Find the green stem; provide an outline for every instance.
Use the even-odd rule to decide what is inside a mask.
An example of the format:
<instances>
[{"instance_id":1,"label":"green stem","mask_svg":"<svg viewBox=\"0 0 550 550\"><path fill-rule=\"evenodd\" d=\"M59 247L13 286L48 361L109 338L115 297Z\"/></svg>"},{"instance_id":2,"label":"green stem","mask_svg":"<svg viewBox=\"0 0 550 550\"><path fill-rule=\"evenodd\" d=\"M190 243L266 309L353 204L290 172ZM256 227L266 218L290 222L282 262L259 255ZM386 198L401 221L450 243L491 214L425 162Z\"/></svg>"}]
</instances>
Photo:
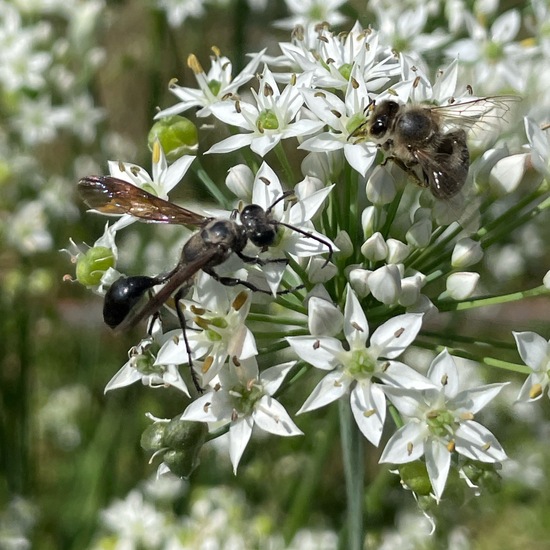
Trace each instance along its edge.
<instances>
[{"instance_id":1,"label":"green stem","mask_svg":"<svg viewBox=\"0 0 550 550\"><path fill-rule=\"evenodd\" d=\"M324 430L317 432L312 459L304 470L293 496L293 498L286 515L286 520L282 528L283 537L287 545L291 542L299 528L306 524L308 516L315 500L316 493L320 488L319 480L322 476L327 459L337 433L338 423L338 416L333 409L329 414L328 421L325 426Z\"/></svg>"},{"instance_id":2,"label":"green stem","mask_svg":"<svg viewBox=\"0 0 550 550\"><path fill-rule=\"evenodd\" d=\"M297 327L305 326L306 321L297 319L292 317L285 317L278 315L268 314L264 314L252 312L248 314L247 319L254 322L285 325L288 326L299 326Z\"/></svg>"},{"instance_id":3,"label":"green stem","mask_svg":"<svg viewBox=\"0 0 550 550\"><path fill-rule=\"evenodd\" d=\"M339 409L341 441L346 486L347 504L347 532L346 543L343 547L349 550L361 550L363 546L363 507L364 473L362 436L354 422L348 400L338 399Z\"/></svg>"},{"instance_id":4,"label":"green stem","mask_svg":"<svg viewBox=\"0 0 550 550\"><path fill-rule=\"evenodd\" d=\"M523 298L536 297L550 293L550 291L543 285L532 289L506 294L477 298L461 301L434 301L434 305L441 311L459 311L494 305L522 300Z\"/></svg>"},{"instance_id":5,"label":"green stem","mask_svg":"<svg viewBox=\"0 0 550 550\"><path fill-rule=\"evenodd\" d=\"M285 176L288 185L292 186L298 183L295 177L291 164L289 163L287 155L281 142L280 142L275 146L274 150L278 159Z\"/></svg>"},{"instance_id":6,"label":"green stem","mask_svg":"<svg viewBox=\"0 0 550 550\"><path fill-rule=\"evenodd\" d=\"M433 350L438 353L446 349L451 355L459 357L489 366L516 373L527 374L531 373L531 369L525 365L510 362L487 356L479 356L474 353L468 352L462 349L449 347L444 345L425 342L416 339L414 345L420 347L420 348Z\"/></svg>"},{"instance_id":7,"label":"green stem","mask_svg":"<svg viewBox=\"0 0 550 550\"><path fill-rule=\"evenodd\" d=\"M211 196L215 199L218 204L225 208L230 208L230 204L228 200L220 189L218 185L212 180L206 171L203 167L200 161L197 156L197 158L192 165L195 173Z\"/></svg>"}]
</instances>

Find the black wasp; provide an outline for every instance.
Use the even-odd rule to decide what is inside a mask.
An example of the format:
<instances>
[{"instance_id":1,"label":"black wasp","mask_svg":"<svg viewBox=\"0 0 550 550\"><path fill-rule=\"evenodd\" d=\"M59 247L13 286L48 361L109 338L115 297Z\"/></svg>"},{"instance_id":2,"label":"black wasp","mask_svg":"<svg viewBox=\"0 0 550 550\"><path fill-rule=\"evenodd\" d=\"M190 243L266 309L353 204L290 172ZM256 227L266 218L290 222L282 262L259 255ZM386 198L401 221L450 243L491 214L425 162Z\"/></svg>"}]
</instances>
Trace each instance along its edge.
<instances>
[{"instance_id":1,"label":"black wasp","mask_svg":"<svg viewBox=\"0 0 550 550\"><path fill-rule=\"evenodd\" d=\"M247 256L242 252L249 241L263 250L274 244L277 236L277 226L284 226L326 245L328 252L328 263L334 251L330 243L301 229L271 218L271 210L276 203L287 197L287 192L265 211L261 206L252 204L244 207L239 214L240 224L236 220L236 211L230 219L207 217L196 213L160 198L126 181L110 176L90 176L81 179L78 184L80 194L85 203L91 208L105 214L129 214L144 222L174 224L201 227L198 231L190 237L183 247L179 262L170 272L153 277L145 276L121 277L110 287L105 296L103 315L105 323L112 328L123 330L133 327L143 319L157 313L163 304L174 294L177 314L182 327L190 362L191 354L185 334L185 319L178 302L191 284L195 274L201 269L219 282L228 286L242 285L251 290L272 294L244 280L219 276L213 268L220 265L234 253L247 263L264 265L266 261L256 257ZM164 283L163 287L140 308L135 307L143 296L154 287ZM193 377L195 386L200 390L197 380ZM278 294L283 294L291 291L282 291Z\"/></svg>"}]
</instances>

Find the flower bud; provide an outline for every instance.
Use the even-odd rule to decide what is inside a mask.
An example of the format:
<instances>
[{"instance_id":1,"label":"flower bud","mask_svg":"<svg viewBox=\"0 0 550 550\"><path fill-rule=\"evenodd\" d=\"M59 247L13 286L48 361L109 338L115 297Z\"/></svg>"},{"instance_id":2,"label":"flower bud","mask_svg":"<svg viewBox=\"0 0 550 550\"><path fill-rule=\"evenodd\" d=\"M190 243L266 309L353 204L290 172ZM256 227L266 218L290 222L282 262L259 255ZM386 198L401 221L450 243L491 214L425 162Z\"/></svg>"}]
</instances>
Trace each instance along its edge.
<instances>
[{"instance_id":1,"label":"flower bud","mask_svg":"<svg viewBox=\"0 0 550 550\"><path fill-rule=\"evenodd\" d=\"M238 165L231 167L228 172L225 182L227 187L239 198L248 202L251 200L254 181L254 175L251 169L246 164L238 164Z\"/></svg>"},{"instance_id":2,"label":"flower bud","mask_svg":"<svg viewBox=\"0 0 550 550\"><path fill-rule=\"evenodd\" d=\"M334 337L340 332L343 326L343 315L341 311L330 302L312 295L308 302L308 326L311 335L318 336L327 336Z\"/></svg>"},{"instance_id":3,"label":"flower bud","mask_svg":"<svg viewBox=\"0 0 550 550\"><path fill-rule=\"evenodd\" d=\"M201 422L181 420L179 416L174 418L166 425L164 433L164 440L165 446L175 449L192 448L197 446L201 447L204 443L208 433L208 429L205 423Z\"/></svg>"},{"instance_id":4,"label":"flower bud","mask_svg":"<svg viewBox=\"0 0 550 550\"><path fill-rule=\"evenodd\" d=\"M416 248L425 248L429 244L432 231L432 223L430 219L426 218L423 218L413 224L407 232L406 237L407 243Z\"/></svg>"},{"instance_id":5,"label":"flower bud","mask_svg":"<svg viewBox=\"0 0 550 550\"><path fill-rule=\"evenodd\" d=\"M146 451L155 452L165 447L164 438L165 431L167 424L164 422L156 422L150 425L142 432L140 443L142 448Z\"/></svg>"},{"instance_id":6,"label":"flower bud","mask_svg":"<svg viewBox=\"0 0 550 550\"><path fill-rule=\"evenodd\" d=\"M307 269L309 281L315 284L318 283L323 283L334 277L338 271L335 265L330 262L327 265L325 259L320 257L312 257L309 262Z\"/></svg>"},{"instance_id":7,"label":"flower bud","mask_svg":"<svg viewBox=\"0 0 550 550\"><path fill-rule=\"evenodd\" d=\"M452 253L451 264L454 268L464 268L475 264L481 260L483 256L483 250L480 243L469 238L464 238L457 242Z\"/></svg>"},{"instance_id":8,"label":"flower bud","mask_svg":"<svg viewBox=\"0 0 550 550\"><path fill-rule=\"evenodd\" d=\"M148 143L151 150L153 150L154 142L158 139L168 161L173 162L184 155L196 152L198 145L198 132L196 127L189 119L179 116L170 116L156 121L149 132L148 139Z\"/></svg>"},{"instance_id":9,"label":"flower bud","mask_svg":"<svg viewBox=\"0 0 550 550\"><path fill-rule=\"evenodd\" d=\"M550 289L550 269L545 275L543 279L543 284L549 291Z\"/></svg>"},{"instance_id":10,"label":"flower bud","mask_svg":"<svg viewBox=\"0 0 550 550\"><path fill-rule=\"evenodd\" d=\"M353 244L348 233L344 230L340 230L334 240L334 245L340 250L336 253L339 258L347 259L353 254L354 248Z\"/></svg>"},{"instance_id":11,"label":"flower bud","mask_svg":"<svg viewBox=\"0 0 550 550\"><path fill-rule=\"evenodd\" d=\"M376 232L370 237L369 237L361 247L361 252L365 257L367 259L375 262L380 261L385 259L388 253L388 248L384 239L380 232Z\"/></svg>"},{"instance_id":12,"label":"flower bud","mask_svg":"<svg viewBox=\"0 0 550 550\"><path fill-rule=\"evenodd\" d=\"M491 187L504 194L510 193L516 190L522 181L526 171L527 161L530 155L527 152L506 157L500 160L495 164L490 173L489 179Z\"/></svg>"},{"instance_id":13,"label":"flower bud","mask_svg":"<svg viewBox=\"0 0 550 550\"><path fill-rule=\"evenodd\" d=\"M401 294L399 297L399 304L405 307L411 306L417 303L420 293L421 288L424 286L426 278L422 273L419 272L411 276L401 279Z\"/></svg>"},{"instance_id":14,"label":"flower bud","mask_svg":"<svg viewBox=\"0 0 550 550\"><path fill-rule=\"evenodd\" d=\"M414 461L401 465L399 468L399 473L403 485L418 495L429 495L432 490L432 488L425 463L418 461Z\"/></svg>"},{"instance_id":15,"label":"flower bud","mask_svg":"<svg viewBox=\"0 0 550 550\"><path fill-rule=\"evenodd\" d=\"M396 239L390 238L386 240L386 244L388 249L388 253L386 259L388 263L393 263L398 264L403 262L410 252L410 247L401 241Z\"/></svg>"},{"instance_id":16,"label":"flower bud","mask_svg":"<svg viewBox=\"0 0 550 550\"><path fill-rule=\"evenodd\" d=\"M97 286L101 281L103 274L110 268L114 267L115 263L115 255L111 249L103 246L96 246L91 248L85 253L79 255L77 259L76 272L76 279L82 284L89 287Z\"/></svg>"},{"instance_id":17,"label":"flower bud","mask_svg":"<svg viewBox=\"0 0 550 550\"><path fill-rule=\"evenodd\" d=\"M163 456L163 461L173 474L185 479L189 477L199 464L198 453L198 449L187 449L179 450L169 449Z\"/></svg>"},{"instance_id":18,"label":"flower bud","mask_svg":"<svg viewBox=\"0 0 550 550\"><path fill-rule=\"evenodd\" d=\"M367 182L366 189L366 193L367 197L374 205L379 206L387 204L393 201L397 192L394 178L385 167L377 166Z\"/></svg>"},{"instance_id":19,"label":"flower bud","mask_svg":"<svg viewBox=\"0 0 550 550\"><path fill-rule=\"evenodd\" d=\"M477 284L480 278L479 273L473 272L457 272L450 275L449 276L446 281L446 289L449 296L456 300L464 300L470 297L475 292Z\"/></svg>"},{"instance_id":20,"label":"flower bud","mask_svg":"<svg viewBox=\"0 0 550 550\"><path fill-rule=\"evenodd\" d=\"M372 271L359 268L351 269L348 275L348 279L352 288L360 299L366 296L370 293L370 288L368 284L368 279Z\"/></svg>"},{"instance_id":21,"label":"flower bud","mask_svg":"<svg viewBox=\"0 0 550 550\"><path fill-rule=\"evenodd\" d=\"M379 301L385 304L389 305L397 303L402 290L401 285L401 279L398 266L394 264L390 264L382 267L372 272L368 279L368 285L373 296Z\"/></svg>"},{"instance_id":22,"label":"flower bud","mask_svg":"<svg viewBox=\"0 0 550 550\"><path fill-rule=\"evenodd\" d=\"M294 191L299 200L302 200L310 196L316 192L324 188L324 184L319 178L311 176L306 176L303 180L296 185Z\"/></svg>"},{"instance_id":23,"label":"flower bud","mask_svg":"<svg viewBox=\"0 0 550 550\"><path fill-rule=\"evenodd\" d=\"M369 206L363 210L361 218L361 222L364 234L367 238L373 234L384 222L385 214L379 211L379 209L374 206Z\"/></svg>"}]
</instances>

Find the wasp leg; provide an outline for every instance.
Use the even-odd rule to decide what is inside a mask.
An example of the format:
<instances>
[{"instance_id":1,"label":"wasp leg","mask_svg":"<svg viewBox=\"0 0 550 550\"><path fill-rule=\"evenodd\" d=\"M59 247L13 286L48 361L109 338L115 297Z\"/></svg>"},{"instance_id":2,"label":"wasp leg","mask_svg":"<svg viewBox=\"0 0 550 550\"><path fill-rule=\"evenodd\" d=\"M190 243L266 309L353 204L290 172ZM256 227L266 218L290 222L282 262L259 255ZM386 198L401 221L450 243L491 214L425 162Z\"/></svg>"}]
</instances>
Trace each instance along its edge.
<instances>
[{"instance_id":1,"label":"wasp leg","mask_svg":"<svg viewBox=\"0 0 550 550\"><path fill-rule=\"evenodd\" d=\"M274 295L271 291L262 289L251 283L245 280L229 277L223 277L218 275L215 271L211 269L207 269L203 268L203 270L217 281L222 284L230 287L234 286L241 285L245 287L254 292L258 292L270 295ZM298 285L298 286L285 290L277 291L276 295L282 295L292 293L300 289L304 288L304 285Z\"/></svg>"},{"instance_id":2,"label":"wasp leg","mask_svg":"<svg viewBox=\"0 0 550 550\"><path fill-rule=\"evenodd\" d=\"M235 251L235 252L241 260L246 263L260 265L258 266L263 266L269 263L284 263L288 264L288 258L272 259L266 259L266 260L256 257L251 257Z\"/></svg>"},{"instance_id":3,"label":"wasp leg","mask_svg":"<svg viewBox=\"0 0 550 550\"><path fill-rule=\"evenodd\" d=\"M204 389L200 385L196 372L193 366L192 354L186 331L186 322L183 310L181 306L180 301L188 290L188 287L184 286L179 289L174 296L176 311L182 332L188 358L188 362L193 383L199 394L204 393Z\"/></svg>"}]
</instances>

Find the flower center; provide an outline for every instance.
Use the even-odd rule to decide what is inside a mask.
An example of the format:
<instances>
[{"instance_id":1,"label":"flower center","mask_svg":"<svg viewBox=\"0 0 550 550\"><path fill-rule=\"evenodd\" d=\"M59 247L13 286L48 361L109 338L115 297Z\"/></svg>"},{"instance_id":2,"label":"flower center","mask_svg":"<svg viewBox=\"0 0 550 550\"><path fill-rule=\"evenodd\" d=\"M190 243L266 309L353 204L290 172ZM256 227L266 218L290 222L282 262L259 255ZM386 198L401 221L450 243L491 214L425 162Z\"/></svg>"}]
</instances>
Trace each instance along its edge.
<instances>
[{"instance_id":1,"label":"flower center","mask_svg":"<svg viewBox=\"0 0 550 550\"><path fill-rule=\"evenodd\" d=\"M262 388L254 384L255 381L250 381L246 386L240 385L235 386L228 392L232 397L232 401L233 409L240 415L248 415L253 411L256 403L264 394Z\"/></svg>"},{"instance_id":2,"label":"flower center","mask_svg":"<svg viewBox=\"0 0 550 550\"><path fill-rule=\"evenodd\" d=\"M490 41L487 44L485 48L485 54L490 62L495 62L503 57L503 48L502 44Z\"/></svg>"},{"instance_id":3,"label":"flower center","mask_svg":"<svg viewBox=\"0 0 550 550\"><path fill-rule=\"evenodd\" d=\"M431 433L438 437L445 437L453 434L455 429L458 425L455 421L454 416L451 412L445 409L437 410L439 409L432 409L426 413L426 421Z\"/></svg>"},{"instance_id":4,"label":"flower center","mask_svg":"<svg viewBox=\"0 0 550 550\"><path fill-rule=\"evenodd\" d=\"M340 66L339 71L342 76L347 80L349 81L351 76L353 65L349 63L347 63Z\"/></svg>"},{"instance_id":5,"label":"flower center","mask_svg":"<svg viewBox=\"0 0 550 550\"><path fill-rule=\"evenodd\" d=\"M350 376L356 379L366 379L372 377L376 369L378 362L369 352L367 348L365 348L352 351L349 360L347 361L346 370L349 375Z\"/></svg>"},{"instance_id":6,"label":"flower center","mask_svg":"<svg viewBox=\"0 0 550 550\"><path fill-rule=\"evenodd\" d=\"M155 358L149 354L139 354L131 357L130 362L131 366L136 369L142 374L147 376L156 374L161 375L164 373L164 367L161 365L154 365Z\"/></svg>"},{"instance_id":7,"label":"flower center","mask_svg":"<svg viewBox=\"0 0 550 550\"><path fill-rule=\"evenodd\" d=\"M273 111L268 109L260 113L256 124L259 131L262 132L265 130L277 130L279 127L279 123L276 115Z\"/></svg>"},{"instance_id":8,"label":"flower center","mask_svg":"<svg viewBox=\"0 0 550 550\"><path fill-rule=\"evenodd\" d=\"M221 89L221 82L217 80L213 79L208 82L208 87L212 93L213 95L217 97Z\"/></svg>"}]
</instances>

